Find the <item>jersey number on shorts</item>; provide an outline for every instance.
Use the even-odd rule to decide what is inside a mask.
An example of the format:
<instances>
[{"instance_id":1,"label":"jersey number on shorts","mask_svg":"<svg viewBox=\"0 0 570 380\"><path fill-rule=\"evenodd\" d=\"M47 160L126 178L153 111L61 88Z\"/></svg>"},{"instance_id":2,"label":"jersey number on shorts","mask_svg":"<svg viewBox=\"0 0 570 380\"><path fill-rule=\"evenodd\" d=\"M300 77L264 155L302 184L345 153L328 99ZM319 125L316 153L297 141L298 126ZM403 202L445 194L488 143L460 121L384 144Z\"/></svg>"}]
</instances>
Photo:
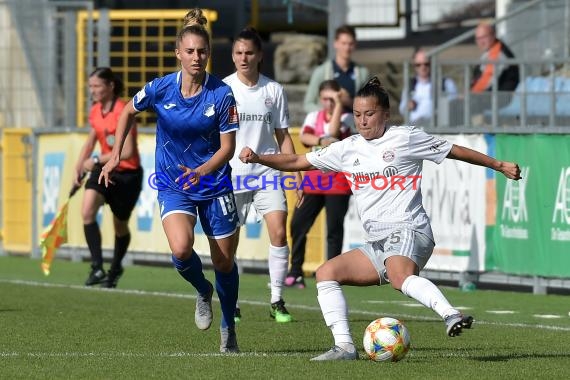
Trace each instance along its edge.
<instances>
[{"instance_id":1,"label":"jersey number on shorts","mask_svg":"<svg viewBox=\"0 0 570 380\"><path fill-rule=\"evenodd\" d=\"M228 215L229 213L233 213L235 209L235 203L233 195L233 193L230 193L225 195L217 198L221 206L224 215Z\"/></svg>"},{"instance_id":2,"label":"jersey number on shorts","mask_svg":"<svg viewBox=\"0 0 570 380\"><path fill-rule=\"evenodd\" d=\"M401 235L401 231L394 231L389 237L389 243L392 244L396 244L400 242L401 238L400 233Z\"/></svg>"}]
</instances>

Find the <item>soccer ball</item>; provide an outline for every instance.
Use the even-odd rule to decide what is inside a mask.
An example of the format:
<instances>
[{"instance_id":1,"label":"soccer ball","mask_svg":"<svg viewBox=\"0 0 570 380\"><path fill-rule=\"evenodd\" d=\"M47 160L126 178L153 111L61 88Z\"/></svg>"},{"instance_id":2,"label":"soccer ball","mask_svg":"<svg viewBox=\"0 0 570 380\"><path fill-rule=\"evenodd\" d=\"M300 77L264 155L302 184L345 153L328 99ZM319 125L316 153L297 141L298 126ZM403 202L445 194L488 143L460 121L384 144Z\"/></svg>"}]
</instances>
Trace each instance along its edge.
<instances>
[{"instance_id":1,"label":"soccer ball","mask_svg":"<svg viewBox=\"0 0 570 380\"><path fill-rule=\"evenodd\" d=\"M403 323L396 319L388 317L382 317L371 322L366 328L364 333L363 342L364 349L372 361L399 361L405 357L410 347L410 335Z\"/></svg>"}]
</instances>

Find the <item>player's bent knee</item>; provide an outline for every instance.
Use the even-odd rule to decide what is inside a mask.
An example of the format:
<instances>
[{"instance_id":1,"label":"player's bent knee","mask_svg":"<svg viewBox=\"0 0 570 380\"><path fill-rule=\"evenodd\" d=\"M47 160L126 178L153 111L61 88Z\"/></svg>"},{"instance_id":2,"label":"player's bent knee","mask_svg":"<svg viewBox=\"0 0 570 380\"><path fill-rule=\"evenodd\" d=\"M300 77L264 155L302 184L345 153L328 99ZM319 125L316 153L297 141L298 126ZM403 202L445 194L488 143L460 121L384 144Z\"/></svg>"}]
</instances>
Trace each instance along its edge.
<instances>
[{"instance_id":1,"label":"player's bent knee","mask_svg":"<svg viewBox=\"0 0 570 380\"><path fill-rule=\"evenodd\" d=\"M171 250L173 256L179 260L183 261L189 259L192 254L192 246L187 244L172 244L171 242L170 246Z\"/></svg>"},{"instance_id":2,"label":"player's bent knee","mask_svg":"<svg viewBox=\"0 0 570 380\"><path fill-rule=\"evenodd\" d=\"M231 272L235 264L234 259L229 259L225 257L212 257L212 264L214 267L214 269L220 272L227 273Z\"/></svg>"},{"instance_id":3,"label":"player's bent knee","mask_svg":"<svg viewBox=\"0 0 570 380\"><path fill-rule=\"evenodd\" d=\"M388 274L390 281L390 283L393 288L400 291L404 282L410 275L411 274L403 273L390 273Z\"/></svg>"},{"instance_id":4,"label":"player's bent knee","mask_svg":"<svg viewBox=\"0 0 570 380\"><path fill-rule=\"evenodd\" d=\"M316 280L317 282L324 281L336 281L338 280L337 276L338 276L337 270L335 269L334 265L330 265L330 262L326 262L323 264L317 269L316 274Z\"/></svg>"}]
</instances>

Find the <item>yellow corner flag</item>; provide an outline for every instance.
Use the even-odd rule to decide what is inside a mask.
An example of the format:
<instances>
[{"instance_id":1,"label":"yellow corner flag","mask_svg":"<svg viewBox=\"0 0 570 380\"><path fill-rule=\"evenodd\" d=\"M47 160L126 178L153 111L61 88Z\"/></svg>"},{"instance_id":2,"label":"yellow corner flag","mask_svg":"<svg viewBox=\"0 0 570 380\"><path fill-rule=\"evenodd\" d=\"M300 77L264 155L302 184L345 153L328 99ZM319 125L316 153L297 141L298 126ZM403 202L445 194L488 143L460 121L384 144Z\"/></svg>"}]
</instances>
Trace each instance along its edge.
<instances>
[{"instance_id":1,"label":"yellow corner flag","mask_svg":"<svg viewBox=\"0 0 570 380\"><path fill-rule=\"evenodd\" d=\"M68 235L67 232L67 221L69 198L60 209L56 216L43 232L41 236L40 245L42 252L42 260L41 267L43 272L47 277L50 273L50 269L51 263L55 255L57 249L63 244L67 242Z\"/></svg>"},{"instance_id":2,"label":"yellow corner flag","mask_svg":"<svg viewBox=\"0 0 570 380\"><path fill-rule=\"evenodd\" d=\"M47 277L50 273L50 268L56 252L61 245L67 242L68 237L67 224L68 208L70 200L73 196L81 187L81 183L85 175L85 173L80 176L79 185L74 185L70 191L69 196L58 212L55 217L42 233L40 237L40 246L42 250L42 258L41 269Z\"/></svg>"}]
</instances>

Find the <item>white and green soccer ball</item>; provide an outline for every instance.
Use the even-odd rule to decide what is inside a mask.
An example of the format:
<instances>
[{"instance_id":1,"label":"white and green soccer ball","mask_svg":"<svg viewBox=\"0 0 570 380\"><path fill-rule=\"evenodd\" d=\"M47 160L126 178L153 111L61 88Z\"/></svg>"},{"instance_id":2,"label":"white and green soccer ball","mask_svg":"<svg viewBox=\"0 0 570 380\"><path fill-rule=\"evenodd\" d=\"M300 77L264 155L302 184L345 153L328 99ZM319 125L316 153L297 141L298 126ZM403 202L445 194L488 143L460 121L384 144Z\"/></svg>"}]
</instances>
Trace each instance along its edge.
<instances>
[{"instance_id":1,"label":"white and green soccer ball","mask_svg":"<svg viewBox=\"0 0 570 380\"><path fill-rule=\"evenodd\" d=\"M410 347L410 336L408 331L402 322L396 319L388 317L382 317L371 322L365 329L363 340L364 349L371 360L376 361L398 361L403 359L406 355Z\"/></svg>"}]
</instances>

